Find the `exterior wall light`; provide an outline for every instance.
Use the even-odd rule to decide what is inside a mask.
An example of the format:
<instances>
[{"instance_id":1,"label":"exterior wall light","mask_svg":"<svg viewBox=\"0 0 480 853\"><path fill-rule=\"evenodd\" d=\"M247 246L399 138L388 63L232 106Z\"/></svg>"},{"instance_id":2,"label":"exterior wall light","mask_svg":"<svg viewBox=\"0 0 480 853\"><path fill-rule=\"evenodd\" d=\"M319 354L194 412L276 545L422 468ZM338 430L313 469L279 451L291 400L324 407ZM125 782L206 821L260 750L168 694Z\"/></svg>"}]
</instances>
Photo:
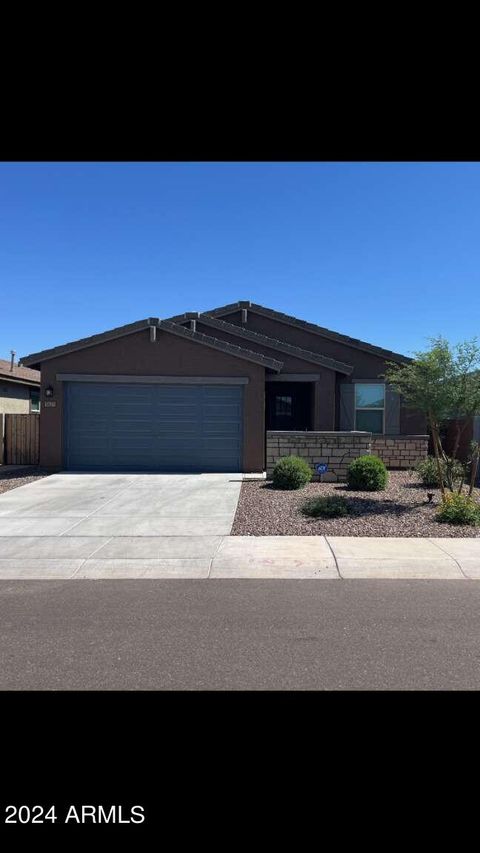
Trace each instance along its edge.
<instances>
[{"instance_id":1,"label":"exterior wall light","mask_svg":"<svg viewBox=\"0 0 480 853\"><path fill-rule=\"evenodd\" d=\"M50 384L49 386L45 388L45 392L44 393L46 398L52 398L54 395L54 390L52 386Z\"/></svg>"}]
</instances>

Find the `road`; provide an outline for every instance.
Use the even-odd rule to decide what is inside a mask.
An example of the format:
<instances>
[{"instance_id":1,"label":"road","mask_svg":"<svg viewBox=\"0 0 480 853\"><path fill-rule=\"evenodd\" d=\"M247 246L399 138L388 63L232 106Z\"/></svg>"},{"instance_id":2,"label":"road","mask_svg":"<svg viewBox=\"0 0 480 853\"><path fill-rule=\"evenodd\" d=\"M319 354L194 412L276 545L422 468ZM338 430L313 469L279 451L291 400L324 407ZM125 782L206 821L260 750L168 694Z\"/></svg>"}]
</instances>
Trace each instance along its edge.
<instances>
[{"instance_id":1,"label":"road","mask_svg":"<svg viewBox=\"0 0 480 853\"><path fill-rule=\"evenodd\" d=\"M0 690L60 689L75 690L180 690L303 690L480 689L480 584L473 581L393 580L219 580L205 582L193 580L0 581Z\"/></svg>"}]
</instances>

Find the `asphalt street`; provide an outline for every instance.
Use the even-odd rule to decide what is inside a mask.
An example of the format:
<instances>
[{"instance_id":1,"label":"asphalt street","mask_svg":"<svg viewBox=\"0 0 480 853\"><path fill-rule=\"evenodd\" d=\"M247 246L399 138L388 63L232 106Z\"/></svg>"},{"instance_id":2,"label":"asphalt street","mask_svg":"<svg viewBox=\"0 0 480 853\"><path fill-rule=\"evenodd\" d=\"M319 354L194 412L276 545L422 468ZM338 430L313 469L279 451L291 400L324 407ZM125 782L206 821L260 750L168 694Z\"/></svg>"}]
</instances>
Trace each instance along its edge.
<instances>
[{"instance_id":1,"label":"asphalt street","mask_svg":"<svg viewBox=\"0 0 480 853\"><path fill-rule=\"evenodd\" d=\"M205 690L299 690L480 689L480 584L471 581L295 580L148 580L0 581L0 690L112 690Z\"/></svg>"}]
</instances>

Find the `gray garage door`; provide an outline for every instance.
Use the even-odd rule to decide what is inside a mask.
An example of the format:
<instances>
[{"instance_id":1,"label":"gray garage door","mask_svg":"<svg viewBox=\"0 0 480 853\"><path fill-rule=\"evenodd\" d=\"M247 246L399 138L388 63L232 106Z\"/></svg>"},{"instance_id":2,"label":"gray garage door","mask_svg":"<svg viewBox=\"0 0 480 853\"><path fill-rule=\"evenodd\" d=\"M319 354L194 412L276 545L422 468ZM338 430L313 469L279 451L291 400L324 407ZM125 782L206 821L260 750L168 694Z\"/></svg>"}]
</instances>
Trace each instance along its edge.
<instances>
[{"instance_id":1,"label":"gray garage door","mask_svg":"<svg viewBox=\"0 0 480 853\"><path fill-rule=\"evenodd\" d=\"M130 384L67 382L65 386L65 466L71 470L133 470L233 472L242 470L243 386Z\"/></svg>"}]
</instances>

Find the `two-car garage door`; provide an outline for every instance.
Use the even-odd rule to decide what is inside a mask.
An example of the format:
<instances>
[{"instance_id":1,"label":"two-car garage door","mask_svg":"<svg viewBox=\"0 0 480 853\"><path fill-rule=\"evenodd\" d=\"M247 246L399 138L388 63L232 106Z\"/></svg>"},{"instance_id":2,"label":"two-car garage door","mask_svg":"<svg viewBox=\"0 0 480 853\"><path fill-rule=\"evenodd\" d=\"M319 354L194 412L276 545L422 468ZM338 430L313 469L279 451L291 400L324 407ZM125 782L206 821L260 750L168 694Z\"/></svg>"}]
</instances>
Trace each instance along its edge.
<instances>
[{"instance_id":1,"label":"two-car garage door","mask_svg":"<svg viewBox=\"0 0 480 853\"><path fill-rule=\"evenodd\" d=\"M64 426L65 466L71 470L132 470L234 472L242 470L243 385L189 385L92 382L66 382L64 398L65 414Z\"/></svg>"}]
</instances>

